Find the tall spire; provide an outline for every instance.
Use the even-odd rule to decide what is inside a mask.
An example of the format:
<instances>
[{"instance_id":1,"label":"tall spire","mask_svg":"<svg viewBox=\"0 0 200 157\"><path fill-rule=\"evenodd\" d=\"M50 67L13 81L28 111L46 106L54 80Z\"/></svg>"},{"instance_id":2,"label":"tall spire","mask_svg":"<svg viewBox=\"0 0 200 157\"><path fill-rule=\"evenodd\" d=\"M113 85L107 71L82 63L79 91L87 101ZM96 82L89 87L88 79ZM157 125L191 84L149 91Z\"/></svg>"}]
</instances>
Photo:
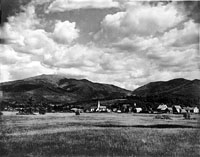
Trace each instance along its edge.
<instances>
[{"instance_id":1,"label":"tall spire","mask_svg":"<svg viewBox=\"0 0 200 157\"><path fill-rule=\"evenodd\" d=\"M97 110L101 109L100 108L100 101L98 99L98 103Z\"/></svg>"}]
</instances>

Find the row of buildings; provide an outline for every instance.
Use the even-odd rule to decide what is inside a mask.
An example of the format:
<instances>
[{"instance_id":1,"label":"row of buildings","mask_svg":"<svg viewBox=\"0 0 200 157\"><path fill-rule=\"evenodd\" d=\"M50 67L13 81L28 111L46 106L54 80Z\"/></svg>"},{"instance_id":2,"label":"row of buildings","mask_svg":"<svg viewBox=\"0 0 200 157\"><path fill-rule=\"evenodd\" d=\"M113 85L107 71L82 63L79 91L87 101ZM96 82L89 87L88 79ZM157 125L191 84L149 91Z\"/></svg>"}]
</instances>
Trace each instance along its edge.
<instances>
[{"instance_id":1,"label":"row of buildings","mask_svg":"<svg viewBox=\"0 0 200 157\"><path fill-rule=\"evenodd\" d=\"M175 105L171 107L169 107L165 104L162 104L157 107L157 111L163 113L184 113L188 112L193 113L199 113L199 108L197 107L182 107L179 105Z\"/></svg>"},{"instance_id":2,"label":"row of buildings","mask_svg":"<svg viewBox=\"0 0 200 157\"><path fill-rule=\"evenodd\" d=\"M100 104L100 102L99 100L97 106L88 107L90 108L84 110L84 109L73 108L72 111L80 110L82 112L109 112L126 113L132 113L130 112L139 113L171 113L175 114L188 113L186 112L193 113L199 113L199 108L197 107L181 107L181 105L175 105L171 107L167 106L166 104L162 104L158 105L158 107L153 109L151 108L146 108L138 107L135 102L133 106L129 104L123 104L122 106L118 107L110 107L104 106Z\"/></svg>"}]
</instances>

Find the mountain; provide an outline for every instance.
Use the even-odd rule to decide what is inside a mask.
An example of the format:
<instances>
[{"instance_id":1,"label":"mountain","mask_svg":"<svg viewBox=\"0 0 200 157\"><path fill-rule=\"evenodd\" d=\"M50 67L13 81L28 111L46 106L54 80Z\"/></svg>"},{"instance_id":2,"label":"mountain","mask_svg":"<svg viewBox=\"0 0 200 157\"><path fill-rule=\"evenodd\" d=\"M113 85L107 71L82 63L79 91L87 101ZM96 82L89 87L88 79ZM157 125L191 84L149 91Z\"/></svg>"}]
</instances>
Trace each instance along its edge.
<instances>
[{"instance_id":1,"label":"mountain","mask_svg":"<svg viewBox=\"0 0 200 157\"><path fill-rule=\"evenodd\" d=\"M105 99L120 98L131 92L113 85L106 84L94 83L85 79L79 80L75 79L67 78L63 76L55 75L40 75L38 76L20 80L7 82L3 83L0 83L0 90L3 91L3 99L9 101L16 101L20 102L27 101L27 99L31 97L37 102L43 101L52 102L63 102L68 103L80 101L85 101L97 99Z\"/></svg>"},{"instance_id":2,"label":"mountain","mask_svg":"<svg viewBox=\"0 0 200 157\"><path fill-rule=\"evenodd\" d=\"M196 80L188 80L181 78L177 78L179 79L175 79L168 81L164 81L152 82L147 84L143 86L138 88L131 93L138 96L139 96L148 98L149 100L161 102L166 101L164 102L171 103L176 103L185 104L185 105L189 104L193 105L198 104L200 105L200 80L194 79Z\"/></svg>"}]
</instances>

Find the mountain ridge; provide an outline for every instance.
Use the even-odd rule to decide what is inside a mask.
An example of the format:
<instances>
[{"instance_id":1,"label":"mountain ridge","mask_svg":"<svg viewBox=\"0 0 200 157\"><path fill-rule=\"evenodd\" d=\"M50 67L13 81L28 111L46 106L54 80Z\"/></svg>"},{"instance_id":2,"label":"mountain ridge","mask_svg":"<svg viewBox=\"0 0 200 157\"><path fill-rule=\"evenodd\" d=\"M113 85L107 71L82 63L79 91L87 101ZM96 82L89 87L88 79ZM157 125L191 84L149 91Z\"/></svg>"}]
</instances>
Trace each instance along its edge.
<instances>
[{"instance_id":1,"label":"mountain ridge","mask_svg":"<svg viewBox=\"0 0 200 157\"><path fill-rule=\"evenodd\" d=\"M115 98L122 97L129 93L130 93L130 91L113 85L100 83L92 82L86 79L79 79L81 80L70 78L66 78L65 76L57 75L43 75L45 74L37 76L23 79L14 81L0 83L0 88L4 93L4 99L21 101L27 98L28 97L32 97L38 101L53 101L71 103L69 102L83 101L93 99L100 99Z\"/></svg>"},{"instance_id":2,"label":"mountain ridge","mask_svg":"<svg viewBox=\"0 0 200 157\"><path fill-rule=\"evenodd\" d=\"M68 103L97 100L125 98L129 94L136 95L143 98L142 99L148 102L155 103L169 103L173 104L182 103L186 105L194 103L200 103L200 80L196 79L192 80L188 80L183 78L178 78L167 81L161 81L151 82L138 88L131 92L131 91L115 86L111 84L106 84L95 82L85 79L80 79L68 78L62 75L47 75L43 74L43 75L36 76L19 80L0 83L0 90L2 90L4 94L4 100L11 101L23 102L32 97L38 102L49 102Z\"/></svg>"},{"instance_id":3,"label":"mountain ridge","mask_svg":"<svg viewBox=\"0 0 200 157\"><path fill-rule=\"evenodd\" d=\"M182 79L184 78L179 78L177 79L173 79L168 81L164 81L152 82L138 88L133 91L132 94L135 95L148 98L152 101L157 102L175 103L186 104L184 105L193 104L199 104L200 106L200 80L196 79L192 80Z\"/></svg>"}]
</instances>

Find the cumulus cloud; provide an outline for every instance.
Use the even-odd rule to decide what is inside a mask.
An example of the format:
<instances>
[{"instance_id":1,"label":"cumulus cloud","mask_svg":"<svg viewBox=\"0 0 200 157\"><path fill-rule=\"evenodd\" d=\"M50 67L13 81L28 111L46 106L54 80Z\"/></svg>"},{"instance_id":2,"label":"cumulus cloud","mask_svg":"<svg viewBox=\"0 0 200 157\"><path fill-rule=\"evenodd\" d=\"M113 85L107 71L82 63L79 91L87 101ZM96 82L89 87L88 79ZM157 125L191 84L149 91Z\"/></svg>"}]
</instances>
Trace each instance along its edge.
<instances>
[{"instance_id":1,"label":"cumulus cloud","mask_svg":"<svg viewBox=\"0 0 200 157\"><path fill-rule=\"evenodd\" d=\"M61 45L57 46L57 48L54 52L50 54L50 53L44 55L44 63L47 65L51 65L51 66L67 68L73 67L80 68L89 67L94 68L99 65L98 64L100 60L100 56L101 56L103 52L99 49L97 49L94 47L89 47L77 44L72 46Z\"/></svg>"},{"instance_id":2,"label":"cumulus cloud","mask_svg":"<svg viewBox=\"0 0 200 157\"><path fill-rule=\"evenodd\" d=\"M183 29L179 29L175 28L170 30L170 31L165 33L163 37L166 43L171 44L174 46L178 47L185 46L192 44L198 44L199 40L199 32L198 27L199 29L199 24L194 22L193 20L189 20L183 24Z\"/></svg>"},{"instance_id":3,"label":"cumulus cloud","mask_svg":"<svg viewBox=\"0 0 200 157\"><path fill-rule=\"evenodd\" d=\"M42 55L45 51L49 51L53 49L54 43L53 41L50 37L49 39L50 33L48 33L44 30L39 27L41 27L40 20L37 16L35 11L35 7L33 5L29 5L24 8L24 12L22 12L16 15L17 16L12 16L7 19L9 19L7 23L5 23L4 27L1 28L1 32L3 36L6 41L6 44L10 46L12 49L18 53L30 54L35 55Z\"/></svg>"},{"instance_id":4,"label":"cumulus cloud","mask_svg":"<svg viewBox=\"0 0 200 157\"><path fill-rule=\"evenodd\" d=\"M1 76L0 81L5 81L27 77L32 76L36 74L40 74L41 72L45 72L44 67L40 64L42 58L38 56L44 54L44 45L47 45L47 41L52 39L49 39L46 32L39 27L41 27L40 20L37 16L35 10L35 6L31 4L27 4L29 5L23 7L23 11L15 15L8 18L8 22L3 25L0 29L1 34L6 43L0 45L0 64L1 70L0 68ZM37 67L36 65L37 62Z\"/></svg>"},{"instance_id":5,"label":"cumulus cloud","mask_svg":"<svg viewBox=\"0 0 200 157\"><path fill-rule=\"evenodd\" d=\"M48 8L48 12L62 12L68 10L80 9L85 8L106 8L117 7L119 6L118 2L111 0L56 0L54 1L50 4Z\"/></svg>"},{"instance_id":6,"label":"cumulus cloud","mask_svg":"<svg viewBox=\"0 0 200 157\"><path fill-rule=\"evenodd\" d=\"M0 63L3 65L11 64L15 64L19 62L29 62L30 60L29 56L22 54L18 54L15 50L14 52L13 48L6 45L0 45Z\"/></svg>"},{"instance_id":7,"label":"cumulus cloud","mask_svg":"<svg viewBox=\"0 0 200 157\"><path fill-rule=\"evenodd\" d=\"M137 33L143 35L152 35L156 33L157 32L163 32L168 29L176 25L181 21L183 20L183 17L182 16L178 14L177 10L172 6L171 5L168 5L164 6L160 6L152 7L148 6L140 8L133 7L135 8L128 10L128 12L124 18L122 23L122 27L129 28L127 29L134 32L132 33Z\"/></svg>"},{"instance_id":8,"label":"cumulus cloud","mask_svg":"<svg viewBox=\"0 0 200 157\"><path fill-rule=\"evenodd\" d=\"M34 29L38 24L39 26L40 20L36 17L35 8L36 7L29 5L25 8L23 8L24 12L18 13L17 16L12 16L8 18L8 22L6 23L5 23L4 27L2 27L0 32L1 32L2 37L6 40L8 41L6 42L22 45L24 40L23 35L25 30Z\"/></svg>"},{"instance_id":9,"label":"cumulus cloud","mask_svg":"<svg viewBox=\"0 0 200 157\"><path fill-rule=\"evenodd\" d=\"M115 40L120 39L124 37L145 36L152 36L157 34L158 33L162 33L171 28L175 26L184 20L184 16L180 14L179 13L174 6L169 4L170 5L162 5L154 6L148 5L140 6L142 5L129 7L125 12L119 12L115 14L111 14L106 16L102 22L102 29L97 35L96 33L96 38L102 38L110 40Z\"/></svg>"},{"instance_id":10,"label":"cumulus cloud","mask_svg":"<svg viewBox=\"0 0 200 157\"><path fill-rule=\"evenodd\" d=\"M65 22L57 21L55 25L54 31L53 33L53 37L55 40L56 41L60 43L70 43L74 40L79 37L79 30L75 28L75 22L70 23L69 21L63 21Z\"/></svg>"}]
</instances>

